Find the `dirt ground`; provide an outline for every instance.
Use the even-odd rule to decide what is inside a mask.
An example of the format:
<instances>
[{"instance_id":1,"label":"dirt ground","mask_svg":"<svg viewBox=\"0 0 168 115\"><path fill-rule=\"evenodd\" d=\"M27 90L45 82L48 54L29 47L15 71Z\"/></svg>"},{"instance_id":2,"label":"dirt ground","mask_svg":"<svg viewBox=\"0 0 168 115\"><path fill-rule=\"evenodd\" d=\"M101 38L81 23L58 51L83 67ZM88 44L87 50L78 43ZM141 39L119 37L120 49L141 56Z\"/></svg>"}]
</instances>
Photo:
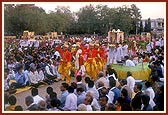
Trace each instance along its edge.
<instances>
[{"instance_id":1,"label":"dirt ground","mask_svg":"<svg viewBox=\"0 0 168 115\"><path fill-rule=\"evenodd\" d=\"M53 87L54 91L56 92L58 97L59 97L61 92L60 91L60 87L61 83L65 82L64 81L60 81L58 82L54 82L52 85L42 86L38 88L39 94L39 95L45 99L45 97L47 93L46 92L46 88L49 86ZM17 100L17 105L21 105L22 106L24 111L25 111L27 107L26 108L25 101L25 97L29 95L31 95L31 90L28 90L17 94L13 94L16 96ZM75 81L75 79L73 76L71 79L71 82Z\"/></svg>"}]
</instances>

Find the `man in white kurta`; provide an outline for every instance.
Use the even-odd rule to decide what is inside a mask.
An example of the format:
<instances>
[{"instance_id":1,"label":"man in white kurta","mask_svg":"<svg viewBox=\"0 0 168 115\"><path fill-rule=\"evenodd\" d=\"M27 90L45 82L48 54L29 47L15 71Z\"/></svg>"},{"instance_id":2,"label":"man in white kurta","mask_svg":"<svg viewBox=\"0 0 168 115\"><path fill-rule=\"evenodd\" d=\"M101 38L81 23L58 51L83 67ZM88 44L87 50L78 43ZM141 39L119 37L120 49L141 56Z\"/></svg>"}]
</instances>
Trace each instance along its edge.
<instances>
[{"instance_id":1,"label":"man in white kurta","mask_svg":"<svg viewBox=\"0 0 168 115\"><path fill-rule=\"evenodd\" d=\"M122 47L123 52L123 56L128 56L128 45L126 43L125 41Z\"/></svg>"},{"instance_id":2,"label":"man in white kurta","mask_svg":"<svg viewBox=\"0 0 168 115\"><path fill-rule=\"evenodd\" d=\"M118 61L122 61L121 60L123 57L123 53L122 46L120 45L116 45L115 51L114 54L114 62L112 63L117 64Z\"/></svg>"},{"instance_id":3,"label":"man in white kurta","mask_svg":"<svg viewBox=\"0 0 168 115\"><path fill-rule=\"evenodd\" d=\"M108 64L113 63L114 57L114 55L115 47L111 45L109 45L108 52L107 57L108 55L107 60L107 65L110 65Z\"/></svg>"},{"instance_id":4,"label":"man in white kurta","mask_svg":"<svg viewBox=\"0 0 168 115\"><path fill-rule=\"evenodd\" d=\"M127 76L126 81L127 79L127 86L132 90L130 91L134 92L135 80L132 76L132 73L131 72L127 72Z\"/></svg>"},{"instance_id":5,"label":"man in white kurta","mask_svg":"<svg viewBox=\"0 0 168 115\"><path fill-rule=\"evenodd\" d=\"M154 91L152 87L148 87L145 91L145 94L149 96L150 98L149 104L150 104L152 108L156 105L153 99L154 99L155 95Z\"/></svg>"}]
</instances>

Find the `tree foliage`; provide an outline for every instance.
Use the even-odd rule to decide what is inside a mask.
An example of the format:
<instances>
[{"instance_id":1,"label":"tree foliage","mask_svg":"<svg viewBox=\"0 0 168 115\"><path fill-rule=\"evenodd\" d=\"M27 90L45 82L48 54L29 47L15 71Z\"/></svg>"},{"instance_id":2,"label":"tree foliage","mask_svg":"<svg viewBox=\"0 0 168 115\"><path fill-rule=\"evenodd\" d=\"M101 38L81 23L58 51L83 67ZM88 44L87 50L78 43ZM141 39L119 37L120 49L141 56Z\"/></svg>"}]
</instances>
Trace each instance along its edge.
<instances>
[{"instance_id":1,"label":"tree foliage","mask_svg":"<svg viewBox=\"0 0 168 115\"><path fill-rule=\"evenodd\" d=\"M10 4L5 4L4 11L4 25L5 34L12 35L21 35L24 30L34 31L36 35L37 34L45 34L48 32L56 31L59 35L62 31L65 34L90 34L97 33L106 35L109 30L112 29L119 29L127 34L134 33L136 32L136 28L141 28L136 24L140 21L141 17L141 13L139 9L140 8L137 8L135 4L132 4L131 7L124 5L121 7L114 8L110 8L106 5L102 5L100 4L94 7L92 4L87 5L83 7L77 12L71 12L70 8L69 7L61 6L56 6L54 11L50 11L49 13L46 13L45 10L32 4L16 4L18 5Z\"/></svg>"},{"instance_id":2,"label":"tree foliage","mask_svg":"<svg viewBox=\"0 0 168 115\"><path fill-rule=\"evenodd\" d=\"M149 17L147 21L146 19L145 22L144 32L151 32L151 21Z\"/></svg>"}]
</instances>

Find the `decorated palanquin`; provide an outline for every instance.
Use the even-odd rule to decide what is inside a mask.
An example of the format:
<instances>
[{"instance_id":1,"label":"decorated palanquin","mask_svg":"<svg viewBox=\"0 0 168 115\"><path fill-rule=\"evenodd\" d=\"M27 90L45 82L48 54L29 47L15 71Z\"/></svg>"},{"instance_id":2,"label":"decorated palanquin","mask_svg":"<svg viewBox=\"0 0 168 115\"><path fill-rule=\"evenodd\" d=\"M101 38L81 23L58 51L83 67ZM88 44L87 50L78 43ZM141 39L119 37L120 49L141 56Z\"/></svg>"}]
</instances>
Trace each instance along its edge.
<instances>
[{"instance_id":1,"label":"decorated palanquin","mask_svg":"<svg viewBox=\"0 0 168 115\"><path fill-rule=\"evenodd\" d=\"M131 72L133 77L134 77L135 80L149 80L151 71L149 67L148 69L148 63L146 62L142 63L139 63L138 65L131 67L130 65L130 67L123 65L123 66L115 64L112 65L112 66L116 71L118 75L118 78L121 79L125 79L127 75L128 70L129 71Z\"/></svg>"},{"instance_id":2,"label":"decorated palanquin","mask_svg":"<svg viewBox=\"0 0 168 115\"><path fill-rule=\"evenodd\" d=\"M122 43L124 39L124 32L120 31L120 29L117 30L117 32L114 28L113 30L108 32L108 41L114 43Z\"/></svg>"}]
</instances>

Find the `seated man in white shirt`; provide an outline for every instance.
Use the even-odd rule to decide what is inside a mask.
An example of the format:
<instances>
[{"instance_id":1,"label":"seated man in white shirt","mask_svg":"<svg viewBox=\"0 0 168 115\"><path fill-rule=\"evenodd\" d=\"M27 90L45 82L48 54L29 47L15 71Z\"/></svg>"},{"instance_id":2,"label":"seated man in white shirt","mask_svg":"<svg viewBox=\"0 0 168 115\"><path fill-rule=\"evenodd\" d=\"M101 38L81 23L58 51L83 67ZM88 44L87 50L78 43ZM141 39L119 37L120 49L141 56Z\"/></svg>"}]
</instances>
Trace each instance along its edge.
<instances>
[{"instance_id":1,"label":"seated man in white shirt","mask_svg":"<svg viewBox=\"0 0 168 115\"><path fill-rule=\"evenodd\" d=\"M31 63L30 66L30 71L28 73L29 80L31 84L38 84L36 83L40 82L40 77L37 71L36 70L35 64Z\"/></svg>"},{"instance_id":2,"label":"seated man in white shirt","mask_svg":"<svg viewBox=\"0 0 168 115\"><path fill-rule=\"evenodd\" d=\"M135 66L134 62L131 60L130 60L128 56L125 56L126 62L125 61L127 67L128 66Z\"/></svg>"},{"instance_id":3,"label":"seated man in white shirt","mask_svg":"<svg viewBox=\"0 0 168 115\"><path fill-rule=\"evenodd\" d=\"M62 108L66 111L76 111L77 109L77 97L74 93L74 90L72 86L69 86L68 89L68 93L69 93L66 98L65 102L65 106Z\"/></svg>"}]
</instances>

